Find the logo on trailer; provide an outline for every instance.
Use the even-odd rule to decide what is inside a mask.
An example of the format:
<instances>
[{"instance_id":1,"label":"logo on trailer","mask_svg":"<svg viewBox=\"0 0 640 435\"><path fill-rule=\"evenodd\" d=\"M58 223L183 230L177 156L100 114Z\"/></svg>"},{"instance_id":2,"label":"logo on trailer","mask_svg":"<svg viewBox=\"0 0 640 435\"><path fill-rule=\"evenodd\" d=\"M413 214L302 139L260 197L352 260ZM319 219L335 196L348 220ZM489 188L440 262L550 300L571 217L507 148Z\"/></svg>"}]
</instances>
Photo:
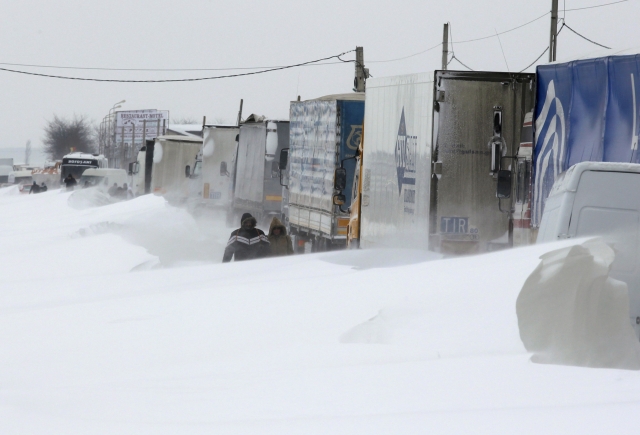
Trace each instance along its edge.
<instances>
[{"instance_id":1,"label":"logo on trailer","mask_svg":"<svg viewBox=\"0 0 640 435\"><path fill-rule=\"evenodd\" d=\"M566 129L564 108L560 100L556 95L554 81L550 80L543 107L536 121L536 128L535 149L538 150L535 167L535 193L533 201L534 211L532 218L534 226L540 224L545 202L557 177L565 168L565 144Z\"/></svg>"},{"instance_id":2,"label":"logo on trailer","mask_svg":"<svg viewBox=\"0 0 640 435\"><path fill-rule=\"evenodd\" d=\"M347 147L352 150L357 150L362 138L362 125L351 125L351 130L346 142Z\"/></svg>"},{"instance_id":3,"label":"logo on trailer","mask_svg":"<svg viewBox=\"0 0 640 435\"><path fill-rule=\"evenodd\" d=\"M395 155L399 195L402 193L402 188L404 185L415 186L416 159L417 147L417 136L408 135L406 126L404 109L403 107L399 126L395 149Z\"/></svg>"}]
</instances>

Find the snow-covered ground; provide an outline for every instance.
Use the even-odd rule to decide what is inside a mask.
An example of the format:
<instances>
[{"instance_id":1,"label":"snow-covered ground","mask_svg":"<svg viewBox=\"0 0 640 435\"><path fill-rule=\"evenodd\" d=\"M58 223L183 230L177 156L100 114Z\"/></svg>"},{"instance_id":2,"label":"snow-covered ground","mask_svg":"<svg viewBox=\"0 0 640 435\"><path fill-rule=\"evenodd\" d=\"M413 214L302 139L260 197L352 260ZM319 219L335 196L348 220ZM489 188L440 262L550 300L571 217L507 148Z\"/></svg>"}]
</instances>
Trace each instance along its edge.
<instances>
[{"instance_id":1,"label":"snow-covered ground","mask_svg":"<svg viewBox=\"0 0 640 435\"><path fill-rule=\"evenodd\" d=\"M441 260L430 254L413 251L351 251L298 256L219 265L229 229L215 221L196 219L151 194L128 202L92 207L102 199L91 192L62 193L55 191L23 197L10 188L0 190L0 434L442 434L570 434L632 433L638 426L640 406L640 373L635 371L534 364L520 340L515 302L526 279L539 263L541 254L575 242L537 246L480 256Z\"/></svg>"}]
</instances>

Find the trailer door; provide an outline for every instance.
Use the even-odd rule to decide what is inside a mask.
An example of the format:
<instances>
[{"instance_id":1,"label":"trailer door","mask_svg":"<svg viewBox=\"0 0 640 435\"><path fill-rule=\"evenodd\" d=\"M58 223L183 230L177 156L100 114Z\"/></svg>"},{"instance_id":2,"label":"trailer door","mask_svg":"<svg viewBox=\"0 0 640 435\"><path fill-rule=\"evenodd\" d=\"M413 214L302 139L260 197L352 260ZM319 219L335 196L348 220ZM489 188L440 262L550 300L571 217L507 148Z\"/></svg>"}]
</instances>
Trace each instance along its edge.
<instances>
[{"instance_id":1,"label":"trailer door","mask_svg":"<svg viewBox=\"0 0 640 435\"><path fill-rule=\"evenodd\" d=\"M498 170L515 170L519 141L525 113L533 108L533 75L523 74L437 71L435 77L434 100L434 174L431 187L431 247L444 253L459 254L483 252L510 246L512 239L512 227L510 222L511 198L497 199Z\"/></svg>"}]
</instances>

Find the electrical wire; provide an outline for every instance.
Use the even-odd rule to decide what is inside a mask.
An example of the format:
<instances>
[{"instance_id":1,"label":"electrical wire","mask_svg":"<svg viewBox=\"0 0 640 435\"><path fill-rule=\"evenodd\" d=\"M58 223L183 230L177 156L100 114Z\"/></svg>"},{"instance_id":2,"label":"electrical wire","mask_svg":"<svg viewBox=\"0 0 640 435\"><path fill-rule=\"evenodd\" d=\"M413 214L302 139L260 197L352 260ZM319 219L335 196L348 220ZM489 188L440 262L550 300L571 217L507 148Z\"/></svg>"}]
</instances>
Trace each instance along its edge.
<instances>
[{"instance_id":1,"label":"electrical wire","mask_svg":"<svg viewBox=\"0 0 640 435\"><path fill-rule=\"evenodd\" d=\"M611 49L611 48L596 42L582 35L570 27L571 26L566 25L566 21L563 25L563 27L566 27L571 31L578 36L595 45L602 47L606 49Z\"/></svg>"},{"instance_id":2,"label":"electrical wire","mask_svg":"<svg viewBox=\"0 0 640 435\"><path fill-rule=\"evenodd\" d=\"M548 51L550 47L548 45L543 52L530 64L526 67L519 71L521 73L532 66L533 65ZM556 34L556 38L562 31L566 24L565 25L564 19L562 19L563 23L562 25Z\"/></svg>"},{"instance_id":3,"label":"electrical wire","mask_svg":"<svg viewBox=\"0 0 640 435\"><path fill-rule=\"evenodd\" d=\"M466 68L471 71L475 71L473 69L469 67L465 64L458 58L454 55L453 54L452 60L454 59L459 63Z\"/></svg>"},{"instance_id":4,"label":"electrical wire","mask_svg":"<svg viewBox=\"0 0 640 435\"><path fill-rule=\"evenodd\" d=\"M60 66L32 64L10 63L4 63L0 62L0 65L26 67L60 69L83 70L112 71L133 71L142 72L146 71L151 72L176 72L199 71L221 71L244 70L273 69L283 67L281 66L264 66L246 67L224 68L152 68L115 68L93 67ZM302 66L315 66L339 64L341 62L325 62L306 65Z\"/></svg>"},{"instance_id":5,"label":"electrical wire","mask_svg":"<svg viewBox=\"0 0 640 435\"><path fill-rule=\"evenodd\" d=\"M420 52L416 53L406 56L398 58L386 60L381 60L367 61L367 63L382 63L393 62L406 59L420 55L439 47L442 46L442 43L438 43L438 44L434 46Z\"/></svg>"},{"instance_id":6,"label":"electrical wire","mask_svg":"<svg viewBox=\"0 0 640 435\"><path fill-rule=\"evenodd\" d=\"M507 71L510 72L510 71L506 57L502 46L501 41L497 33L497 30L495 29L493 30L496 30L496 35L498 38L499 43L503 57L504 60L507 67Z\"/></svg>"},{"instance_id":7,"label":"electrical wire","mask_svg":"<svg viewBox=\"0 0 640 435\"><path fill-rule=\"evenodd\" d=\"M545 12L544 14L528 22L508 30L491 35L479 38L472 39L460 41L457 41L458 44L473 42L487 39L496 37L499 35L505 34L521 28L533 23L541 19L550 14L550 12Z\"/></svg>"},{"instance_id":8,"label":"electrical wire","mask_svg":"<svg viewBox=\"0 0 640 435\"><path fill-rule=\"evenodd\" d=\"M547 46L543 52L530 64L526 67L524 68L520 71L518 72L520 73L524 72L526 70L536 63L549 49L549 46Z\"/></svg>"},{"instance_id":9,"label":"electrical wire","mask_svg":"<svg viewBox=\"0 0 640 435\"><path fill-rule=\"evenodd\" d=\"M201 81L255 75L270 72L298 67L316 63L340 57L356 50L352 50L320 59L287 66L277 67L258 71L210 77L205 77L182 79L170 79L148 80L132 80L110 79L104 79L62 76L37 73L4 68L0 68L0 71L43 77L71 80L120 83L156 83L179 82Z\"/></svg>"},{"instance_id":10,"label":"electrical wire","mask_svg":"<svg viewBox=\"0 0 640 435\"><path fill-rule=\"evenodd\" d=\"M568 9L565 9L565 11L574 11L590 9L603 7L621 3L630 1L628 0L620 0L618 1L612 2L604 4L597 5L585 7Z\"/></svg>"}]
</instances>

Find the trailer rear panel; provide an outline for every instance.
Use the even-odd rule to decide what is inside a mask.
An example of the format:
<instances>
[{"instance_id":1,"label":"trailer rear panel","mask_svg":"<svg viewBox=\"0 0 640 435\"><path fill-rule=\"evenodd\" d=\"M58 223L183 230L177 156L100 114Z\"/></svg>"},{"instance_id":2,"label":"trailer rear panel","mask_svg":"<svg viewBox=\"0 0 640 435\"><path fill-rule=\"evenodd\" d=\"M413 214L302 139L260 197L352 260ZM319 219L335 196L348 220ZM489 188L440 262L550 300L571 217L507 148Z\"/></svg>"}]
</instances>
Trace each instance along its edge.
<instances>
[{"instance_id":1,"label":"trailer rear panel","mask_svg":"<svg viewBox=\"0 0 640 435\"><path fill-rule=\"evenodd\" d=\"M512 246L512 229L510 223L513 196L501 200L496 196L498 175L497 169L513 171L517 168L515 157L517 153L525 114L533 109L534 85L534 75L491 72L436 71L434 91L434 166L437 174L432 179L432 217L431 221L432 249L451 254L463 254L487 251ZM499 143L499 156L496 161L491 144L494 140ZM492 169L492 161L499 164Z\"/></svg>"},{"instance_id":2,"label":"trailer rear panel","mask_svg":"<svg viewBox=\"0 0 640 435\"><path fill-rule=\"evenodd\" d=\"M420 74L367 80L367 87L365 108L362 194L360 244L364 248L384 246L399 246L426 249L428 245L429 223L429 183L431 176L431 147L433 95L433 74Z\"/></svg>"},{"instance_id":3,"label":"trailer rear panel","mask_svg":"<svg viewBox=\"0 0 640 435\"><path fill-rule=\"evenodd\" d=\"M361 138L364 113L364 98L359 94L344 96L352 100L334 99L322 99L291 103L290 110L291 127L290 134L289 195L289 224L296 230L316 233L332 239L345 239L347 214L334 205L332 199L334 192L333 186L335 169L344 161L344 167L347 172L347 187L352 185L355 163L353 159ZM351 189L345 189L346 205L351 203ZM336 220L339 216L344 217L345 226L338 226Z\"/></svg>"}]
</instances>

